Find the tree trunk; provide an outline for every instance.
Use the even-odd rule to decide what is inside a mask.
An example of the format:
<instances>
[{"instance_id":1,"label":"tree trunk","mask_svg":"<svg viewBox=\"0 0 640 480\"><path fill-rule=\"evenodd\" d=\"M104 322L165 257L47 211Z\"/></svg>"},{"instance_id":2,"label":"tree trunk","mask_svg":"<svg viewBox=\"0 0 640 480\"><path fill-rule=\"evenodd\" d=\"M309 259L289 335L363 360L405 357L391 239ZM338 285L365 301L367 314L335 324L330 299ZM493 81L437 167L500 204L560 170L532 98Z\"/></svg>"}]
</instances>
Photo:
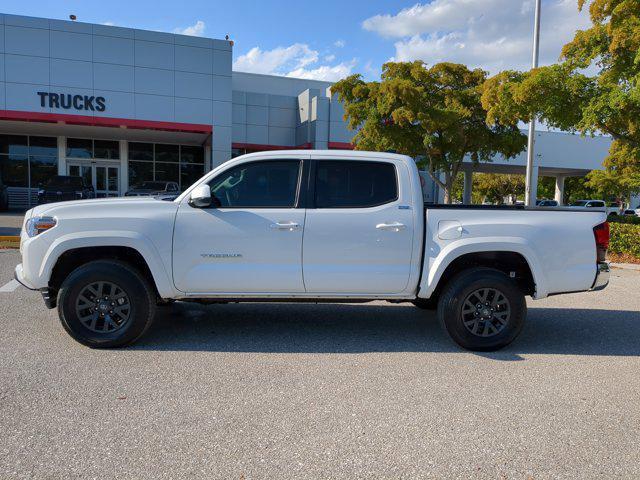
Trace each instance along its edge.
<instances>
[{"instance_id":1,"label":"tree trunk","mask_svg":"<svg viewBox=\"0 0 640 480\"><path fill-rule=\"evenodd\" d=\"M448 173L445 173L445 179L443 191L444 191L444 197L443 202L446 204L451 204L453 199L451 195L452 191L454 178Z\"/></svg>"}]
</instances>

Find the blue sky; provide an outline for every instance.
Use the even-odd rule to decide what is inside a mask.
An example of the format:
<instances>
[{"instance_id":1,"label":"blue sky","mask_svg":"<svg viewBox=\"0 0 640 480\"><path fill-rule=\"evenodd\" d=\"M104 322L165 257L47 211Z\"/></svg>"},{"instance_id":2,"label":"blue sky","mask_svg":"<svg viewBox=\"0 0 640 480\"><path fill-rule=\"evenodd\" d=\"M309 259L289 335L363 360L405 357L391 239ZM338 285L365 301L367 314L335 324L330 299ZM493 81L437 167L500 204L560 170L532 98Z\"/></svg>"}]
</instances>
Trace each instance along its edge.
<instances>
[{"instance_id":1,"label":"blue sky","mask_svg":"<svg viewBox=\"0 0 640 480\"><path fill-rule=\"evenodd\" d=\"M287 1L219 1L183 0L179 2L109 0L105 1L79 1L3 0L1 10L6 13L65 19L73 12L81 22L102 23L169 32L180 32L222 39L227 33L234 41L234 69L238 70L330 80L334 80L351 73L361 73L368 79L378 78L381 65L390 59L407 60L420 59L430 63L441 61L455 61L483 68L493 73L506 68L525 69L530 62L533 13L533 0L434 0L421 2L393 0L326 0L321 2ZM541 59L543 64L555 61L562 45L572 37L575 30L588 25L586 13L577 13L576 0L543 0Z\"/></svg>"}]
</instances>

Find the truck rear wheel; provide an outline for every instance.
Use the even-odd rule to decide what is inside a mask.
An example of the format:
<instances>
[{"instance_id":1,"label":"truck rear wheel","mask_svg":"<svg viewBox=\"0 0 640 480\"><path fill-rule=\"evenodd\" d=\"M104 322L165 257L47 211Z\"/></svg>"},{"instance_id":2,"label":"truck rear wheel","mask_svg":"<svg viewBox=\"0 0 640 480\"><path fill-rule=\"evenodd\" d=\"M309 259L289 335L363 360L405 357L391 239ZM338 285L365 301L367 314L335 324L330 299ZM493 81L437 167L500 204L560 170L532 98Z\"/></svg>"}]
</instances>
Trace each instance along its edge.
<instances>
[{"instance_id":1,"label":"truck rear wheel","mask_svg":"<svg viewBox=\"0 0 640 480\"><path fill-rule=\"evenodd\" d=\"M77 341L85 345L96 348L109 348L127 346L141 337L151 324L155 313L156 296L149 282L136 270L125 263L116 261L98 260L86 264L76 269L66 278L58 292L58 310L60 321L67 332Z\"/></svg>"},{"instance_id":2,"label":"truck rear wheel","mask_svg":"<svg viewBox=\"0 0 640 480\"><path fill-rule=\"evenodd\" d=\"M526 317L526 303L523 291L502 272L494 269L478 267L464 271L455 276L448 284L440 297L438 307L438 318L444 329L453 340L464 348L477 351L490 351L497 350L511 343L521 333Z\"/></svg>"}]
</instances>

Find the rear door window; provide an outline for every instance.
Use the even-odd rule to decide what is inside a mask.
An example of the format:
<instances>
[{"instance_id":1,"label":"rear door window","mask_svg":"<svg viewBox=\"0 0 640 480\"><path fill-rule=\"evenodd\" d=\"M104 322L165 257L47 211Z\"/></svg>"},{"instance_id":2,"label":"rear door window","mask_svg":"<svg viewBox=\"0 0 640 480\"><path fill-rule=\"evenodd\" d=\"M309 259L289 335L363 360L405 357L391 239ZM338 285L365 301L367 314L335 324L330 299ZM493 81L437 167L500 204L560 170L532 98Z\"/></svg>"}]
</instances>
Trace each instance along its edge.
<instances>
[{"instance_id":1,"label":"rear door window","mask_svg":"<svg viewBox=\"0 0 640 480\"><path fill-rule=\"evenodd\" d=\"M343 161L319 160L317 166L315 184L315 208L365 208L381 205L395 201L398 197L398 186L396 170L393 164L385 162L361 161Z\"/></svg>"}]
</instances>

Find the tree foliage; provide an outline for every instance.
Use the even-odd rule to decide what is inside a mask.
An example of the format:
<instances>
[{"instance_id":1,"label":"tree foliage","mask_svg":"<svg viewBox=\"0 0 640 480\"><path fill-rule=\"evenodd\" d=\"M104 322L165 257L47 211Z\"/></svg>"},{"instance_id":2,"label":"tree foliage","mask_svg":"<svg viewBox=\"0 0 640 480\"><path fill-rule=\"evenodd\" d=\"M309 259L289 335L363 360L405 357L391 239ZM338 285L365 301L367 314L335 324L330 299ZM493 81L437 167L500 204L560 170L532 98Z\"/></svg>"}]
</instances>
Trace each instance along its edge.
<instances>
[{"instance_id":1,"label":"tree foliage","mask_svg":"<svg viewBox=\"0 0 640 480\"><path fill-rule=\"evenodd\" d=\"M592 26L585 30L577 31L572 41L564 46L559 64L543 67L526 72L505 71L489 79L484 86L482 102L488 113L487 122L502 122L527 121L534 115L550 126L591 135L604 133L611 136L613 141L604 163L606 174L593 174L588 181L592 187L603 189L617 177L628 179L620 182L628 189L640 171L640 0L578 0L578 8L583 9L588 5Z\"/></svg>"},{"instance_id":2,"label":"tree foliage","mask_svg":"<svg viewBox=\"0 0 640 480\"><path fill-rule=\"evenodd\" d=\"M469 70L466 66L452 63L441 63L428 68L421 61L410 62L392 62L384 64L380 81L365 82L360 75L352 75L336 83L331 89L343 104L349 128L357 131L353 141L358 150L394 151L424 160L428 172L434 180L445 191L445 202L449 203L452 186L458 175L463 159L468 156L473 162L489 161L498 153L509 159L524 149L526 139L517 128L517 121L505 122L498 120L487 123L487 113L481 102L482 88L486 80L486 72L479 69ZM437 173L443 173L444 181Z\"/></svg>"},{"instance_id":3,"label":"tree foliage","mask_svg":"<svg viewBox=\"0 0 640 480\"><path fill-rule=\"evenodd\" d=\"M482 202L486 201L496 204L503 204L505 197L510 195L521 196L525 194L525 183L524 176L513 174L501 174L479 173L474 176L473 192L478 194Z\"/></svg>"}]
</instances>

